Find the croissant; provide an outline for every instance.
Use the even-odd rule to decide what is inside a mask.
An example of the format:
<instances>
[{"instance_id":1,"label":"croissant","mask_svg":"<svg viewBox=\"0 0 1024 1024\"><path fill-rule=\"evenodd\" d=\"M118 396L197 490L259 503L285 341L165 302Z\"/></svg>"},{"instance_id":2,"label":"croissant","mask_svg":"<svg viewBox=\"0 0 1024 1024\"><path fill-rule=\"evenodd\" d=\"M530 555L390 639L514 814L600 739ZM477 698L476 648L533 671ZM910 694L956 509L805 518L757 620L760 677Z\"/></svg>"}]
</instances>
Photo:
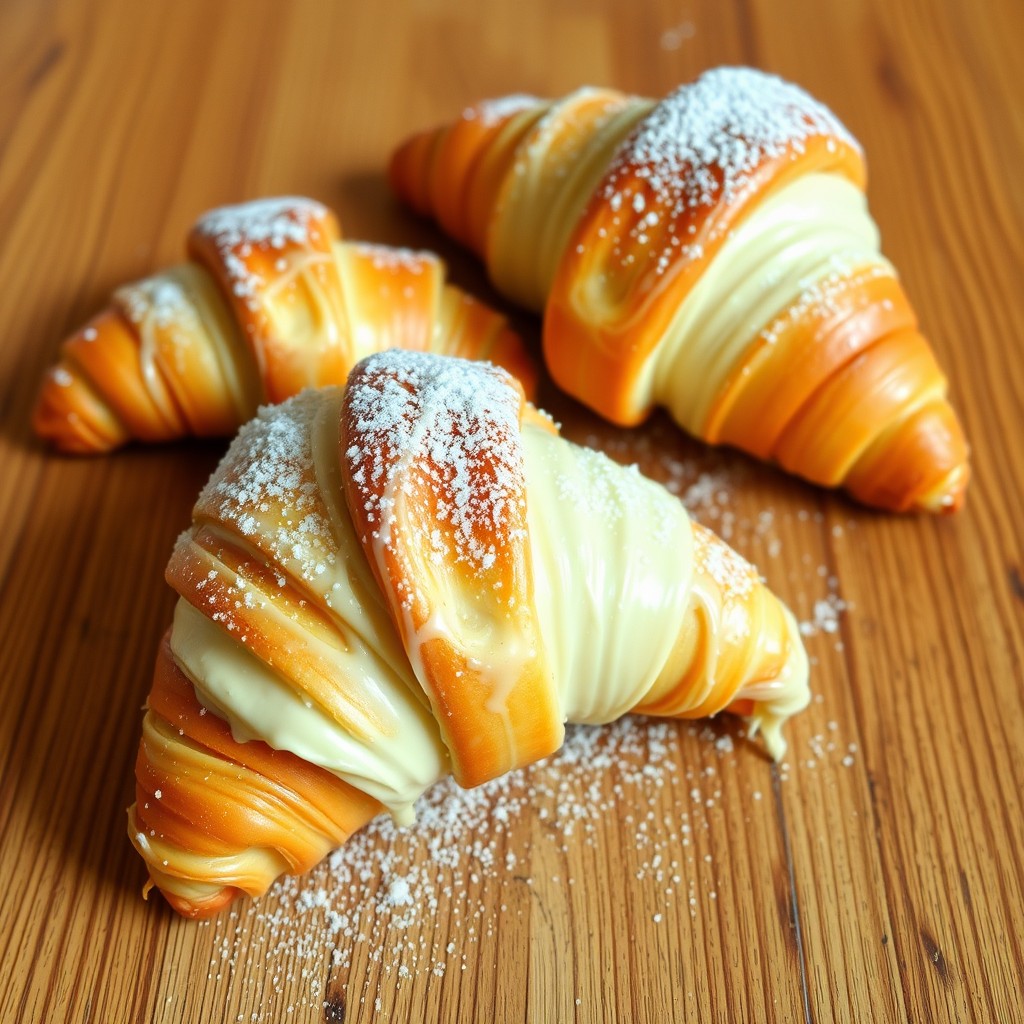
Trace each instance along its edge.
<instances>
[{"instance_id":1,"label":"croissant","mask_svg":"<svg viewBox=\"0 0 1024 1024\"><path fill-rule=\"evenodd\" d=\"M792 84L748 68L713 69L659 102L589 87L554 102L519 95L472 105L452 124L416 135L394 153L389 174L397 194L483 258L498 290L544 315L544 355L556 383L610 420L623 425L637 424L656 406L665 406L681 427L711 443L733 445L821 485L841 486L863 503L893 510L953 510L961 504L969 475L963 430L946 398L947 385L891 264L883 257L864 195L866 172L862 148L829 110Z\"/></svg>"},{"instance_id":2,"label":"croissant","mask_svg":"<svg viewBox=\"0 0 1024 1024\"><path fill-rule=\"evenodd\" d=\"M604 723L631 711L673 717L705 716L726 709L746 716L776 757L784 748L780 725L808 702L808 664L794 619L746 562L714 534L692 522L676 498L635 471L562 439L549 419L525 402L522 386L504 370L477 362L395 350L369 357L356 366L345 388L309 390L279 406L266 407L239 434L195 505L191 529L179 538L166 574L179 596L171 629L160 647L137 760L136 802L129 810L129 836L148 867L150 880L184 916L208 916L243 892L258 896L282 873L303 873L382 809L410 822L415 798L447 773L470 787L553 753L563 742L564 722Z\"/></svg>"},{"instance_id":3,"label":"croissant","mask_svg":"<svg viewBox=\"0 0 1024 1024\"><path fill-rule=\"evenodd\" d=\"M370 353L395 346L491 360L511 370L532 391L536 372L521 343L499 315L446 282L443 262L431 254L340 240L338 220L324 205L306 198L285 197L259 200L213 210L199 219L188 236L188 262L116 291L111 305L63 343L58 363L46 375L32 416L36 433L68 452L105 452L134 439L157 442L187 435L227 436L252 417L261 402L279 402L308 386L343 384L354 363Z\"/></svg>"}]
</instances>

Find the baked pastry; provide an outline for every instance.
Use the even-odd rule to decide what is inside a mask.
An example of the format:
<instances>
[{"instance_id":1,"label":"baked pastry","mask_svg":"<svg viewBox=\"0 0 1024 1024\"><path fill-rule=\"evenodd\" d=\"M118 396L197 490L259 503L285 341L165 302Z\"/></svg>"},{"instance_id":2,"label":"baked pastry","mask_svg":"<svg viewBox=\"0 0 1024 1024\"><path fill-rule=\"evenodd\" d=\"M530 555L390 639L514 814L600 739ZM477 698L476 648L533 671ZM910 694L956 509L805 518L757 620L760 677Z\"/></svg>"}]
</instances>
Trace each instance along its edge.
<instances>
[{"instance_id":1,"label":"baked pastry","mask_svg":"<svg viewBox=\"0 0 1024 1024\"><path fill-rule=\"evenodd\" d=\"M629 712L695 718L727 709L744 715L775 757L783 751L782 722L808 703L807 661L794 618L747 563L713 533L690 521L682 505L660 486L596 453L562 440L550 420L525 402L521 386L505 371L487 364L395 350L370 357L355 368L345 389L310 390L261 414L241 431L195 505L192 527L178 539L166 576L180 596L171 629L160 648L138 756L136 802L129 810L129 833L155 884L181 914L206 917L243 892L258 896L282 873L304 872L380 810L410 822L414 800L448 772L467 787L557 751L566 721L602 724Z\"/></svg>"},{"instance_id":2,"label":"baked pastry","mask_svg":"<svg viewBox=\"0 0 1024 1024\"><path fill-rule=\"evenodd\" d=\"M188 237L188 262L116 291L111 305L63 343L58 364L47 373L32 417L36 433L68 452L105 452L132 439L158 441L189 435L228 436L253 416L260 402L279 402L308 386L342 384L357 361L372 352L399 347L491 360L508 368L531 390L536 372L521 343L502 317L445 281L445 265L432 254L340 240L338 221L324 205L306 198L285 197L259 200L213 210L199 219Z\"/></svg>"},{"instance_id":3,"label":"baked pastry","mask_svg":"<svg viewBox=\"0 0 1024 1024\"><path fill-rule=\"evenodd\" d=\"M554 102L519 95L472 105L452 124L416 135L397 150L389 173L397 194L483 258L495 284L507 296L544 315L544 354L550 372L560 386L618 425L636 424L655 406L665 406L680 426L711 443L731 444L821 485L843 487L861 502L888 509L954 510L961 504L969 475L965 437L946 396L947 385L891 264L880 254L879 235L865 200L865 163L861 147L830 111L794 85L750 68L713 69L660 102L589 87Z\"/></svg>"}]
</instances>

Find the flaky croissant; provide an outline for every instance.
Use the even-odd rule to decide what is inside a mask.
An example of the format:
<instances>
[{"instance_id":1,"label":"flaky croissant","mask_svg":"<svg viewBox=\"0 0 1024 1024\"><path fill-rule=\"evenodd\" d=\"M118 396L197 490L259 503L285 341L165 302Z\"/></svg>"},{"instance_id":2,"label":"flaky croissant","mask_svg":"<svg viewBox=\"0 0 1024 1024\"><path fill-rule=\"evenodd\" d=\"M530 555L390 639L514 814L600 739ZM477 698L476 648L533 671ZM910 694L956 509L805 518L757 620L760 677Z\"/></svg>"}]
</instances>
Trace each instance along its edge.
<instances>
[{"instance_id":1,"label":"flaky croissant","mask_svg":"<svg viewBox=\"0 0 1024 1024\"><path fill-rule=\"evenodd\" d=\"M199 219L187 239L190 261L114 292L113 303L63 343L58 364L47 373L32 417L36 433L68 452L107 452L132 439L157 442L187 435L228 436L253 415L261 402L279 402L305 388L343 383L356 361L373 352L395 347L491 360L511 370L531 391L536 371L519 340L502 317L445 281L445 265L433 254L340 240L338 221L329 209L310 199L284 196L215 209Z\"/></svg>"},{"instance_id":2,"label":"flaky croissant","mask_svg":"<svg viewBox=\"0 0 1024 1024\"><path fill-rule=\"evenodd\" d=\"M177 542L166 576L180 596L172 628L160 649L137 762L137 801L129 810L129 834L156 884L179 913L206 917L243 892L258 896L282 873L302 873L383 808L408 822L417 796L446 773L471 787L558 750L566 721L602 724L631 711L674 717L706 716L727 709L746 716L775 756L782 751L781 722L808 703L807 661L793 617L746 562L709 531L690 521L682 505L657 483L560 438L550 420L524 401L522 388L506 371L485 364L397 350L370 357L355 368L345 389L312 390L261 413L241 431L195 505L192 527Z\"/></svg>"},{"instance_id":3,"label":"flaky croissant","mask_svg":"<svg viewBox=\"0 0 1024 1024\"><path fill-rule=\"evenodd\" d=\"M828 110L794 85L749 68L719 68L656 102L604 89L585 88L555 102L517 95L471 106L452 124L411 137L391 159L391 181L400 196L482 257L496 286L511 298L545 315L543 352L557 384L617 424L635 424L661 404L685 429L710 442L734 445L819 484L842 487L864 503L889 509L951 510L960 506L969 475L965 437L946 396L946 383L891 265L880 253L878 232L865 204L865 162L860 146Z\"/></svg>"}]
</instances>

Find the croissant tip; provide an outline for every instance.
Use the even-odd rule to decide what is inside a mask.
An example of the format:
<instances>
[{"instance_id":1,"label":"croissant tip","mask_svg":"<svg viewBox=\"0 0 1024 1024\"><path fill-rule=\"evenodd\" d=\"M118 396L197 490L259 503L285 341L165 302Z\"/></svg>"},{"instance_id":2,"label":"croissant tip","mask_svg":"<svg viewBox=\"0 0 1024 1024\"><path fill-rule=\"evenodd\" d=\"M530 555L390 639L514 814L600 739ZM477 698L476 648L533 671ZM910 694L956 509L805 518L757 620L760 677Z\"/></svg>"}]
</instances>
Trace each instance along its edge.
<instances>
[{"instance_id":1,"label":"croissant tip","mask_svg":"<svg viewBox=\"0 0 1024 1024\"><path fill-rule=\"evenodd\" d=\"M952 470L935 486L926 493L916 497L910 507L910 511L944 515L952 515L961 510L965 502L967 487L971 476L969 466L964 462Z\"/></svg>"},{"instance_id":2,"label":"croissant tip","mask_svg":"<svg viewBox=\"0 0 1024 1024\"><path fill-rule=\"evenodd\" d=\"M124 444L128 437L109 411L101 406L75 371L61 362L46 372L30 417L30 425L35 435L44 443L66 454L83 455L108 453Z\"/></svg>"},{"instance_id":3,"label":"croissant tip","mask_svg":"<svg viewBox=\"0 0 1024 1024\"><path fill-rule=\"evenodd\" d=\"M172 909L182 917L192 920L204 920L214 916L234 901L241 892L237 888L229 886L224 887L208 897L200 899L189 899L178 895L156 886ZM150 886L157 885L150 880Z\"/></svg>"}]
</instances>

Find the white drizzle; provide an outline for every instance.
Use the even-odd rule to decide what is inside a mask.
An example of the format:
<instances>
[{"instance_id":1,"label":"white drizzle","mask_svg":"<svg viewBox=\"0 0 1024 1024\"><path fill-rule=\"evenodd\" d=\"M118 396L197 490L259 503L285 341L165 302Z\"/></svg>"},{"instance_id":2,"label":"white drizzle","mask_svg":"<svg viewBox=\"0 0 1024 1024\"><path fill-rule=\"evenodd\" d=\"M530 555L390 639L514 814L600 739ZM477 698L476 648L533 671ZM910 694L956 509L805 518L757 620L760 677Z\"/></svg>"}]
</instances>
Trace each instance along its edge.
<instances>
[{"instance_id":1,"label":"white drizzle","mask_svg":"<svg viewBox=\"0 0 1024 1024\"><path fill-rule=\"evenodd\" d=\"M488 555L470 540L474 516L495 524L519 493L511 484L524 475L531 535L530 551L540 623L566 717L574 721L609 722L640 702L661 671L687 610L694 571L693 535L684 509L669 493L604 457L529 425L518 427L518 394L494 368L417 354L390 352L375 358L376 384L354 397L364 421L363 444L403 451L406 444L444 470L436 480L455 488L456 501L441 507L464 544L462 558L482 571ZM197 521L211 518L268 548L283 588L290 579L322 597L323 605L347 629L348 647L338 664L339 678L360 678L391 723L386 734L360 739L246 647L244 608L253 608L251 589L240 575L235 582L238 614L217 613L212 620L180 604L171 647L205 703L228 720L239 740L257 737L322 766L382 800L401 819L424 788L447 771L447 756L369 571L343 501L334 500L341 487L333 457L341 391L307 392L260 415L244 428L197 503ZM793 622L794 653L781 679L745 694L759 701L753 717L776 751L781 720L806 702L806 665ZM723 553L699 568L719 586L741 597L757 577L741 558ZM480 665L495 682L494 704L502 703L518 657L534 653L500 648L482 634L480 650L491 649ZM446 398L426 426L409 423L410 403L423 386ZM482 496L469 483L481 445L498 467ZM449 623L431 618L421 627L425 637L445 634ZM401 494L384 460L370 467ZM479 437L479 415L499 429ZM434 437L446 419L448 434ZM392 513L383 505L377 522ZM272 592L255 599L275 602Z\"/></svg>"}]
</instances>

